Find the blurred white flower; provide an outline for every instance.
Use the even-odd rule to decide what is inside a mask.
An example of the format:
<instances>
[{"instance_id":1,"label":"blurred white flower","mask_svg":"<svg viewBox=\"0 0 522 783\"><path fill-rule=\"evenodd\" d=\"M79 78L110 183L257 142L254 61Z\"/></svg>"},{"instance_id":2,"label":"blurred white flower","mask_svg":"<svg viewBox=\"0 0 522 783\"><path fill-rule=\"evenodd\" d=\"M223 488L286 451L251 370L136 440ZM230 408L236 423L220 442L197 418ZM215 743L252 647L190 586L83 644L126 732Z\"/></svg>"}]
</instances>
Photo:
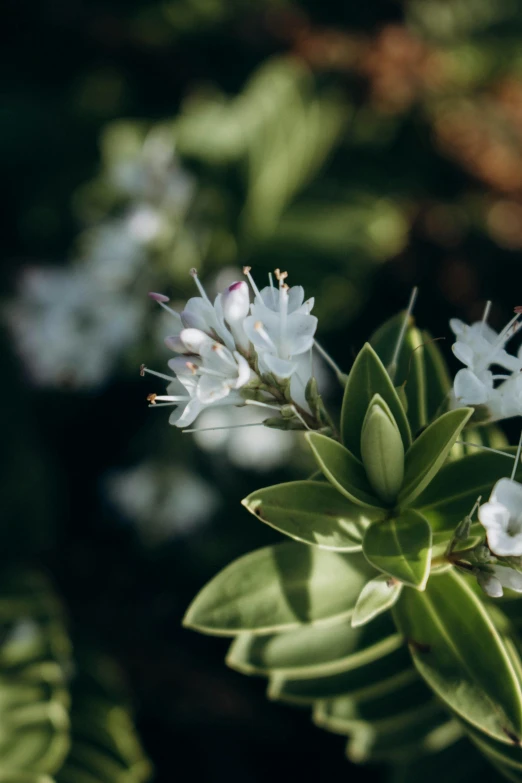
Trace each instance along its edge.
<instances>
[{"instance_id":1,"label":"blurred white flower","mask_svg":"<svg viewBox=\"0 0 522 783\"><path fill-rule=\"evenodd\" d=\"M488 566L486 570L480 570L477 574L477 581L480 586L489 597L498 598L503 596L503 587L508 588L518 593L522 593L522 574L511 568L506 566L495 565L493 566Z\"/></svg>"},{"instance_id":2,"label":"blurred white flower","mask_svg":"<svg viewBox=\"0 0 522 783\"><path fill-rule=\"evenodd\" d=\"M296 446L297 433L278 430L261 426L267 413L250 406L237 409L215 407L204 410L198 421L198 428L194 434L197 445L205 451L214 452L220 455L225 454L228 460L238 468L260 472L273 470L288 463ZM244 426L250 424L259 425L254 427Z\"/></svg>"},{"instance_id":3,"label":"blurred white flower","mask_svg":"<svg viewBox=\"0 0 522 783\"><path fill-rule=\"evenodd\" d=\"M489 501L480 506L478 512L479 521L485 527L490 550L495 554L501 556L522 556L522 485L512 479L502 478L495 485L491 494Z\"/></svg>"},{"instance_id":4,"label":"blurred white flower","mask_svg":"<svg viewBox=\"0 0 522 783\"><path fill-rule=\"evenodd\" d=\"M134 342L141 330L145 309L140 301L108 291L82 266L76 266L71 269L41 268L28 269L21 277L19 296L6 306L5 315L17 348L33 381L41 385L65 385L77 388L97 386L104 381L120 352Z\"/></svg>"},{"instance_id":5,"label":"blurred white flower","mask_svg":"<svg viewBox=\"0 0 522 783\"><path fill-rule=\"evenodd\" d=\"M168 468L160 464L146 462L128 470L116 472L108 476L105 483L107 493L110 499L118 508L121 514L131 521L146 544L157 545L172 539L193 534L209 521L219 504L217 494L210 485L193 472L181 467Z\"/></svg>"}]
</instances>

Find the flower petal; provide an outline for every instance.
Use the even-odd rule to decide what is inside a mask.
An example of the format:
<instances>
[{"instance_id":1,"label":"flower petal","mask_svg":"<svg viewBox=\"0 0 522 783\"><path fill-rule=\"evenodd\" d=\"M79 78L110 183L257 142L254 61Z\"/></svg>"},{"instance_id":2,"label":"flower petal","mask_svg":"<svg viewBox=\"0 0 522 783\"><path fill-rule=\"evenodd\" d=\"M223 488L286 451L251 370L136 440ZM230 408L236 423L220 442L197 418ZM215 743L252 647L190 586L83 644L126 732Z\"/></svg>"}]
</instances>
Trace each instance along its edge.
<instances>
[{"instance_id":1,"label":"flower petal","mask_svg":"<svg viewBox=\"0 0 522 783\"><path fill-rule=\"evenodd\" d=\"M296 363L282 359L270 353L264 353L262 356L263 363L268 371L280 379L290 378L297 368Z\"/></svg>"},{"instance_id":2,"label":"flower petal","mask_svg":"<svg viewBox=\"0 0 522 783\"><path fill-rule=\"evenodd\" d=\"M477 405L487 403L492 389L492 380L491 383L491 388L479 378L470 369L463 369L457 372L454 382L454 393L457 400L461 405Z\"/></svg>"},{"instance_id":3,"label":"flower petal","mask_svg":"<svg viewBox=\"0 0 522 783\"><path fill-rule=\"evenodd\" d=\"M490 501L499 503L508 510L509 514L512 519L519 519L522 515L522 484L507 478L502 478L494 485Z\"/></svg>"},{"instance_id":4,"label":"flower petal","mask_svg":"<svg viewBox=\"0 0 522 783\"><path fill-rule=\"evenodd\" d=\"M228 395L230 391L230 386L225 378L212 375L204 375L200 377L197 387L196 394L201 403L207 405L222 399Z\"/></svg>"}]
</instances>

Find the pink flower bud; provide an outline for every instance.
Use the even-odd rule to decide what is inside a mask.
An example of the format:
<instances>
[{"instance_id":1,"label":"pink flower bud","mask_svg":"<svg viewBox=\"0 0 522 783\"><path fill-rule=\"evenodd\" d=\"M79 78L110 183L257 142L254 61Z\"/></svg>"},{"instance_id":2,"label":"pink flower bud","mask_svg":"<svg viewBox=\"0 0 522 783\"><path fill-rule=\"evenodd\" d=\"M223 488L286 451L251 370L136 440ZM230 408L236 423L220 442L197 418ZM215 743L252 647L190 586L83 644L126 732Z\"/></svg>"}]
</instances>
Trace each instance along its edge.
<instances>
[{"instance_id":1,"label":"pink flower bud","mask_svg":"<svg viewBox=\"0 0 522 783\"><path fill-rule=\"evenodd\" d=\"M222 300L223 312L226 322L231 323L243 319L249 314L250 305L248 287L245 281L239 281L231 284L222 294Z\"/></svg>"}]
</instances>

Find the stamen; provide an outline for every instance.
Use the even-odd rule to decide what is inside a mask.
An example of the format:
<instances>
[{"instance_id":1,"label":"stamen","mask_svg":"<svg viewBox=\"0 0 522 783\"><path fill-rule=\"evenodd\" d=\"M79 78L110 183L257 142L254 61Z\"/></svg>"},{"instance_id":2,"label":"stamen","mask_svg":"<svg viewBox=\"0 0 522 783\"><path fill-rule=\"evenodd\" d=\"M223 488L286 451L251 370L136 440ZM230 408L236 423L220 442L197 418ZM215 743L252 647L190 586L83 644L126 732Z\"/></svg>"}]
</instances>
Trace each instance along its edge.
<instances>
[{"instance_id":1,"label":"stamen","mask_svg":"<svg viewBox=\"0 0 522 783\"><path fill-rule=\"evenodd\" d=\"M292 405L291 407L293 411L294 414L307 430L311 431L311 429L306 422L297 409L295 405Z\"/></svg>"},{"instance_id":2,"label":"stamen","mask_svg":"<svg viewBox=\"0 0 522 783\"><path fill-rule=\"evenodd\" d=\"M243 266L243 273L248 279L256 297L258 297L262 301L261 295L259 290L251 274L251 266Z\"/></svg>"},{"instance_id":3,"label":"stamen","mask_svg":"<svg viewBox=\"0 0 522 783\"><path fill-rule=\"evenodd\" d=\"M393 382L397 369L397 364L398 358L404 339L407 330L410 317L414 307L418 292L418 287L414 287L412 291L405 315L390 364L387 369L391 379Z\"/></svg>"},{"instance_id":4,"label":"stamen","mask_svg":"<svg viewBox=\"0 0 522 783\"><path fill-rule=\"evenodd\" d=\"M180 320L180 315L165 303L170 301L169 297L165 296L165 295L153 292L149 292L148 296L159 304L164 310L170 314L175 316L178 321Z\"/></svg>"},{"instance_id":5,"label":"stamen","mask_svg":"<svg viewBox=\"0 0 522 783\"><path fill-rule=\"evenodd\" d=\"M254 422L252 423L248 423L242 424L217 427L200 428L184 429L182 433L202 432L233 429L249 427L260 426L264 426L264 422Z\"/></svg>"},{"instance_id":6,"label":"stamen","mask_svg":"<svg viewBox=\"0 0 522 783\"><path fill-rule=\"evenodd\" d=\"M512 482L515 478L516 471L520 461L520 457L522 449L522 429L521 432L518 445L518 446L516 454L515 461L511 475Z\"/></svg>"},{"instance_id":7,"label":"stamen","mask_svg":"<svg viewBox=\"0 0 522 783\"><path fill-rule=\"evenodd\" d=\"M483 314L482 320L482 324L486 324L487 320L489 316L492 304L492 300L488 300L486 303Z\"/></svg>"},{"instance_id":8,"label":"stamen","mask_svg":"<svg viewBox=\"0 0 522 783\"><path fill-rule=\"evenodd\" d=\"M489 452L501 455L511 459L515 459L514 455L508 453L503 451L484 446L482 444L478 444L471 442L456 440L455 444L467 446Z\"/></svg>"},{"instance_id":9,"label":"stamen","mask_svg":"<svg viewBox=\"0 0 522 783\"><path fill-rule=\"evenodd\" d=\"M276 346L264 328L262 321L258 321L254 324L254 328L259 334L262 338L272 350L278 351Z\"/></svg>"},{"instance_id":10,"label":"stamen","mask_svg":"<svg viewBox=\"0 0 522 783\"><path fill-rule=\"evenodd\" d=\"M170 301L169 297L165 295L159 293L153 292L149 292L148 295L150 298L159 303L166 303Z\"/></svg>"},{"instance_id":11,"label":"stamen","mask_svg":"<svg viewBox=\"0 0 522 783\"><path fill-rule=\"evenodd\" d=\"M254 405L260 407L267 408L279 411L281 410L281 407L276 405L270 404L263 402L254 400L246 399L245 401L245 405Z\"/></svg>"},{"instance_id":12,"label":"stamen","mask_svg":"<svg viewBox=\"0 0 522 783\"><path fill-rule=\"evenodd\" d=\"M175 376L169 376L165 374L154 371L142 365L141 373L139 373L145 375L143 374L147 373L158 377L168 381L169 383L176 379Z\"/></svg>"},{"instance_id":13,"label":"stamen","mask_svg":"<svg viewBox=\"0 0 522 783\"><path fill-rule=\"evenodd\" d=\"M188 395L155 395L155 400L165 401L169 401L170 403L177 404L180 402L188 401L192 398Z\"/></svg>"},{"instance_id":14,"label":"stamen","mask_svg":"<svg viewBox=\"0 0 522 783\"><path fill-rule=\"evenodd\" d=\"M279 322L279 338L280 346L284 346L285 344L287 322L288 302L288 286L283 282L288 273L280 273L279 277L278 277L280 285L279 306L280 319ZM281 358L288 358L285 351L285 355Z\"/></svg>"},{"instance_id":15,"label":"stamen","mask_svg":"<svg viewBox=\"0 0 522 783\"><path fill-rule=\"evenodd\" d=\"M203 287L199 279L197 271L194 267L190 271L190 275L192 276L201 295L204 300L211 304L210 300Z\"/></svg>"},{"instance_id":16,"label":"stamen","mask_svg":"<svg viewBox=\"0 0 522 783\"><path fill-rule=\"evenodd\" d=\"M499 334L497 339L493 346L493 351L497 348L503 343L505 343L514 336L520 325L521 324L516 324L520 317L520 315L518 312L509 322ZM509 331L511 327L517 325L513 332L508 336Z\"/></svg>"},{"instance_id":17,"label":"stamen","mask_svg":"<svg viewBox=\"0 0 522 783\"><path fill-rule=\"evenodd\" d=\"M318 342L314 339L314 345L317 350L323 358L332 368L336 374L336 375L343 388L346 384L347 375L345 374L332 358Z\"/></svg>"}]
</instances>

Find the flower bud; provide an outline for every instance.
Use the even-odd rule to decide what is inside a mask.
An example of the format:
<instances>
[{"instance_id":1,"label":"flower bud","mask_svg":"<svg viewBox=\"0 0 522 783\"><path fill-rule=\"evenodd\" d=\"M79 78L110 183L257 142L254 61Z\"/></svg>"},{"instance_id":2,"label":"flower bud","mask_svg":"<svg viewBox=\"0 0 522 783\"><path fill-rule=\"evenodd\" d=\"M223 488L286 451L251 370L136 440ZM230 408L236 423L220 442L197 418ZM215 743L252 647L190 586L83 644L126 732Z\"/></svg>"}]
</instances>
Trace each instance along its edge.
<instances>
[{"instance_id":1,"label":"flower bud","mask_svg":"<svg viewBox=\"0 0 522 783\"><path fill-rule=\"evenodd\" d=\"M376 394L370 403L364 421L361 434L361 453L363 462L369 482L379 498L389 504L393 504L402 485L404 474L404 448L399 429L389 408L380 395Z\"/></svg>"},{"instance_id":2,"label":"flower bud","mask_svg":"<svg viewBox=\"0 0 522 783\"><path fill-rule=\"evenodd\" d=\"M186 351L191 354L199 354L202 347L213 342L211 338L204 332L195 328L186 328L181 331L180 336L180 340Z\"/></svg>"},{"instance_id":3,"label":"flower bud","mask_svg":"<svg viewBox=\"0 0 522 783\"><path fill-rule=\"evenodd\" d=\"M249 313L250 306L249 293L247 283L243 281L239 281L231 284L222 294L222 303L224 318L229 323L233 323L246 317Z\"/></svg>"}]
</instances>

